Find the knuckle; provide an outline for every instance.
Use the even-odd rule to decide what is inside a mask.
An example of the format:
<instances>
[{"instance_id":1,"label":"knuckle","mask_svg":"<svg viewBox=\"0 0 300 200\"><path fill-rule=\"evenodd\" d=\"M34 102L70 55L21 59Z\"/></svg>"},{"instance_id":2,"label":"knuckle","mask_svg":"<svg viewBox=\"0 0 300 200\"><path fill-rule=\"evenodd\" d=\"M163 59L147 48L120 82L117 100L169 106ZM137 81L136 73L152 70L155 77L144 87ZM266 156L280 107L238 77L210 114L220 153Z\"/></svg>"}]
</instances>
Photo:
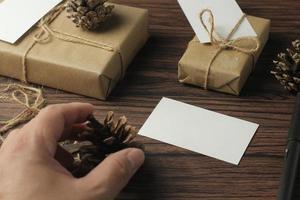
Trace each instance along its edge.
<instances>
[{"instance_id":1,"label":"knuckle","mask_svg":"<svg viewBox=\"0 0 300 200\"><path fill-rule=\"evenodd\" d=\"M8 136L7 134L7 139L13 137L19 133L20 129L18 128L16 129L15 129L9 132Z\"/></svg>"},{"instance_id":2,"label":"knuckle","mask_svg":"<svg viewBox=\"0 0 300 200\"><path fill-rule=\"evenodd\" d=\"M50 113L55 112L58 108L58 106L56 105L50 105L48 106L41 110L43 111L40 112L45 113Z\"/></svg>"},{"instance_id":3,"label":"knuckle","mask_svg":"<svg viewBox=\"0 0 300 200\"><path fill-rule=\"evenodd\" d=\"M5 151L13 154L17 154L25 149L26 149L28 142L25 137L16 131L12 131L7 138L4 143L4 148L7 150Z\"/></svg>"},{"instance_id":4,"label":"knuckle","mask_svg":"<svg viewBox=\"0 0 300 200\"><path fill-rule=\"evenodd\" d=\"M7 134L5 141L8 141L13 140L20 134L18 134L20 131L20 129L15 129L11 131Z\"/></svg>"},{"instance_id":5,"label":"knuckle","mask_svg":"<svg viewBox=\"0 0 300 200\"><path fill-rule=\"evenodd\" d=\"M50 118L54 116L60 115L62 113L62 109L60 105L59 107L58 103L57 105L50 105L41 110L39 114L41 116L39 117L46 118L44 117L49 118L50 115Z\"/></svg>"}]
</instances>

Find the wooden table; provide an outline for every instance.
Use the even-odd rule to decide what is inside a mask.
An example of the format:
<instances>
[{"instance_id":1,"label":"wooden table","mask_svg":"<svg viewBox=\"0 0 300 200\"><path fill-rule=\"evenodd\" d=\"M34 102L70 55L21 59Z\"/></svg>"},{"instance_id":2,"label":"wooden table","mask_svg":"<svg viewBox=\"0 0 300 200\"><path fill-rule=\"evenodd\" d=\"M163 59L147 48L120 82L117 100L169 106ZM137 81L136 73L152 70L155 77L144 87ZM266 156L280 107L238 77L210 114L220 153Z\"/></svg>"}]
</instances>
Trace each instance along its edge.
<instances>
[{"instance_id":1,"label":"wooden table","mask_svg":"<svg viewBox=\"0 0 300 200\"><path fill-rule=\"evenodd\" d=\"M147 150L147 159L145 164L122 193L118 199L185 200L192 199L215 200L270 200L276 198L283 162L284 151L291 115L293 109L295 98L284 91L269 73L273 59L279 51L283 51L289 45L291 40L299 38L300 22L300 0L237 0L245 12L251 15L272 19L272 28L269 42L260 58L253 75L249 79L240 97L218 93L180 84L177 80L177 64L194 34L187 20L175 0L117 0L114 2L150 9L150 26L151 38L133 62L129 69L126 77L114 91L109 100L105 102L59 91L45 88L46 93L49 104L79 101L93 103L97 108L96 116L102 120L107 111L112 110L118 115L125 114L134 125L140 128L162 96L168 97L208 109L257 123L261 125L239 166L235 166L198 154L149 139L141 137L137 139L145 143ZM19 106L1 103L0 108L0 119L6 119L19 110ZM1 77L0 82L13 81Z\"/></svg>"}]
</instances>

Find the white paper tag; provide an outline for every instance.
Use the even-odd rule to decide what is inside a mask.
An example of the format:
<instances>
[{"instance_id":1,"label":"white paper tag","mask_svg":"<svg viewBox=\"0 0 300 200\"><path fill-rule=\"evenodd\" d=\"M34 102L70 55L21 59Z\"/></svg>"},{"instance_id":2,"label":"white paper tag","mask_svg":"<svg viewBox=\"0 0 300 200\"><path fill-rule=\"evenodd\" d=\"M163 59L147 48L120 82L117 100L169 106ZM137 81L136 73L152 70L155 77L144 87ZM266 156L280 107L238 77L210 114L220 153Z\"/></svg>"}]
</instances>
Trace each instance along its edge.
<instances>
[{"instance_id":1,"label":"white paper tag","mask_svg":"<svg viewBox=\"0 0 300 200\"><path fill-rule=\"evenodd\" d=\"M62 1L60 0L2 0L0 3L0 40L2 40L10 43L14 43L48 12L59 3Z\"/></svg>"},{"instance_id":2,"label":"white paper tag","mask_svg":"<svg viewBox=\"0 0 300 200\"><path fill-rule=\"evenodd\" d=\"M237 165L238 165L240 161L259 125L257 124L238 119L183 103L173 100L167 98L163 98L154 110L140 130L138 134L148 137L170 144L174 145L215 158L224 161Z\"/></svg>"},{"instance_id":3,"label":"white paper tag","mask_svg":"<svg viewBox=\"0 0 300 200\"><path fill-rule=\"evenodd\" d=\"M200 12L204 9L208 9L212 10L215 20L215 30L222 38L227 38L229 34L241 18L243 13L239 6L235 0L178 0L179 3L187 18L201 43L209 43L210 39L209 35L201 23L199 16ZM253 37L257 36L254 30L251 25L247 19L245 19L234 34L231 39L236 39L240 37L253 36Z\"/></svg>"}]
</instances>

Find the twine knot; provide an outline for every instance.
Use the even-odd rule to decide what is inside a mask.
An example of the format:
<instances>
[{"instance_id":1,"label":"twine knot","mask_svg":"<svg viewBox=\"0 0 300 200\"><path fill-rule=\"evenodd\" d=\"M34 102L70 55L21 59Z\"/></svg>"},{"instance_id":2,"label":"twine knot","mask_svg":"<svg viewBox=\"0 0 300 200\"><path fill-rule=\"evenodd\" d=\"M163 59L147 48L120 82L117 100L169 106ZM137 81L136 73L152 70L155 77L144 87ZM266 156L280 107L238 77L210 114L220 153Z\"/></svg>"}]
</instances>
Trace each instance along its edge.
<instances>
[{"instance_id":1,"label":"twine knot","mask_svg":"<svg viewBox=\"0 0 300 200\"><path fill-rule=\"evenodd\" d=\"M40 109L41 109L45 106L46 102L46 101L43 96L42 90L33 87L16 84L1 84L0 87L3 88L0 92L0 101L5 101L10 102L14 101L24 107L24 108L25 109L12 119L5 121L0 121L0 142L4 141L3 135L4 133L22 123L26 122L30 120L39 113Z\"/></svg>"},{"instance_id":2,"label":"twine knot","mask_svg":"<svg viewBox=\"0 0 300 200\"><path fill-rule=\"evenodd\" d=\"M210 62L207 70L205 75L204 88L205 89L207 89L208 83L208 79L211 67L214 61L220 53L224 50L235 50L239 52L252 55L254 57L254 53L258 51L260 47L260 43L256 37L242 37L232 40L231 39L231 38L238 29L246 17L246 14L244 14L233 28L226 38L221 37L216 31L215 28L215 23L214 16L211 10L209 9L205 9L200 12L199 17L202 25L205 29L209 35L211 44L216 47L218 49ZM246 46L246 47L240 45L237 43L245 41L253 45L253 47ZM204 21L204 15L206 12L209 16L208 21L210 28L208 28L208 27ZM255 64L253 60L253 65Z\"/></svg>"},{"instance_id":3,"label":"twine knot","mask_svg":"<svg viewBox=\"0 0 300 200\"><path fill-rule=\"evenodd\" d=\"M225 50L229 48L230 42L231 41L223 41L219 43L218 46L223 50Z\"/></svg>"},{"instance_id":4,"label":"twine knot","mask_svg":"<svg viewBox=\"0 0 300 200\"><path fill-rule=\"evenodd\" d=\"M68 33L60 31L55 30L50 27L51 22L53 22L66 8L65 1L51 10L45 17L41 19L37 26L41 30L32 37L34 41L29 47L25 53L22 58L22 75L21 79L24 83L28 83L27 73L26 60L29 53L37 43L42 44L48 43L53 37L59 40L76 44L85 45L92 47L96 47L96 48L105 50L111 52L117 52L120 58L121 67L120 80L124 75L124 69L123 56L120 50L114 47L110 44L103 43L98 41L95 41L85 38Z\"/></svg>"}]
</instances>

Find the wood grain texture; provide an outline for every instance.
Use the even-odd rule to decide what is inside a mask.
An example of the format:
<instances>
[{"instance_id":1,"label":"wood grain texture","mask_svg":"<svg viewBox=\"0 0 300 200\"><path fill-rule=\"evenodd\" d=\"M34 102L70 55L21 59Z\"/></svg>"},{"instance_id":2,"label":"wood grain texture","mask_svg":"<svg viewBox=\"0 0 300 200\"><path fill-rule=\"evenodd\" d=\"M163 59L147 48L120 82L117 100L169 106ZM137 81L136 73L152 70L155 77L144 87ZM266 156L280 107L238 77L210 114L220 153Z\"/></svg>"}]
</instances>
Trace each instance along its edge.
<instances>
[{"instance_id":1,"label":"wood grain texture","mask_svg":"<svg viewBox=\"0 0 300 200\"><path fill-rule=\"evenodd\" d=\"M51 89L45 88L47 99L49 104L79 101L92 103L97 107L96 115L99 119L103 119L107 111L112 110L118 115L126 114L132 124L140 128L162 96L168 97L208 109L257 123L261 125L239 166L235 166L156 141L142 137L137 138L146 145L146 163L120 195L119 200L135 199L168 200L190 200L194 199L213 200L271 200L276 198L283 162L284 150L295 98L284 91L269 73L272 64L272 60L278 52L283 50L289 45L290 41L300 37L299 33L300 27L300 0L238 0L239 4L247 14L268 18L272 20L272 27L270 39L252 75L249 79L240 97L218 93L180 84L177 80L177 64L194 34L184 15L175 0L114 0L118 3L150 9L150 26L151 38L132 63L125 78L114 91L108 101L104 102ZM0 119L8 118L20 108L15 105L1 103L0 108ZM0 82L15 81L1 77ZM300 198L299 194L295 199Z\"/></svg>"}]
</instances>

